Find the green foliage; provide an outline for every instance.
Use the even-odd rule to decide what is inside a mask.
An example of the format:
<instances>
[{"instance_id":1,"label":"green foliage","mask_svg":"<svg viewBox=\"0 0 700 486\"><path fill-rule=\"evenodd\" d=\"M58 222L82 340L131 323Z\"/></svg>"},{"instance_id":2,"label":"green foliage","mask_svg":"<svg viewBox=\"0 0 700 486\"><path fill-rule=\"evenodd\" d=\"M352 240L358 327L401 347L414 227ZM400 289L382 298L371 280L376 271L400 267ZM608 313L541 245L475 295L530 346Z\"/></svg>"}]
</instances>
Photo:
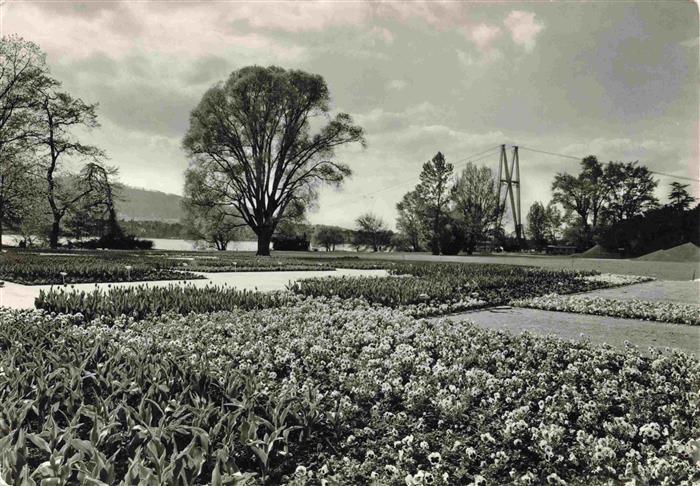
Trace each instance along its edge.
<instances>
[{"instance_id":1,"label":"green foliage","mask_svg":"<svg viewBox=\"0 0 700 486\"><path fill-rule=\"evenodd\" d=\"M399 312L355 302L313 300L275 309L160 318L136 322L128 318L88 323L77 317L50 315L40 311L0 311L0 478L7 484L169 484L367 484L466 484L485 480L489 484L509 484L516 478L523 483L542 484L565 481L570 484L692 482L698 479L692 450L700 427L697 393L700 365L695 358L680 352L643 354L632 347L624 352L548 338L484 331L468 324L414 319Z\"/></svg>"},{"instance_id":2,"label":"green foliage","mask_svg":"<svg viewBox=\"0 0 700 486\"><path fill-rule=\"evenodd\" d=\"M690 185L686 184L682 184L678 182L671 182L671 190L669 194L669 205L677 210L687 210L695 202L695 198L688 193L687 189Z\"/></svg>"},{"instance_id":3,"label":"green foliage","mask_svg":"<svg viewBox=\"0 0 700 486\"><path fill-rule=\"evenodd\" d=\"M128 256L130 254L115 254L107 256L67 255L42 255L35 253L10 252L0 255L0 279L28 285L62 284L102 282L115 282L157 280L175 280L200 278L188 272L171 271L169 261L152 258L148 259Z\"/></svg>"},{"instance_id":4,"label":"green foliage","mask_svg":"<svg viewBox=\"0 0 700 486\"><path fill-rule=\"evenodd\" d=\"M605 167L602 181L606 192L606 201L603 211L607 224L613 224L626 219L641 215L647 211L658 207L658 200L654 195L654 191L658 183L646 166L640 165L636 162L609 162Z\"/></svg>"},{"instance_id":5,"label":"green foliage","mask_svg":"<svg viewBox=\"0 0 700 486\"><path fill-rule=\"evenodd\" d=\"M364 213L356 219L357 230L354 235L353 242L357 247L364 246L370 248L375 252L384 250L391 243L392 232L386 228L384 221L379 217L371 213Z\"/></svg>"},{"instance_id":6,"label":"green foliage","mask_svg":"<svg viewBox=\"0 0 700 486\"><path fill-rule=\"evenodd\" d=\"M531 206L527 216L527 234L536 248L542 248L548 243L547 238L547 211L540 201L535 201Z\"/></svg>"},{"instance_id":7,"label":"green foliage","mask_svg":"<svg viewBox=\"0 0 700 486\"><path fill-rule=\"evenodd\" d=\"M424 164L420 176L420 182L416 188L416 192L420 199L420 209L419 213L422 220L422 226L432 254L440 254L440 229L447 219L447 211L449 204L449 181L453 172L453 165L446 162L444 155L439 151L432 159Z\"/></svg>"},{"instance_id":8,"label":"green foliage","mask_svg":"<svg viewBox=\"0 0 700 486\"><path fill-rule=\"evenodd\" d=\"M420 251L422 247L422 239L425 233L421 216L422 206L422 201L417 191L413 190L405 194L396 206L398 214L396 225L401 234L405 236L411 247L412 252Z\"/></svg>"},{"instance_id":9,"label":"green foliage","mask_svg":"<svg viewBox=\"0 0 700 486\"><path fill-rule=\"evenodd\" d=\"M600 236L600 244L607 249L614 251L623 248L626 256L640 256L661 249L665 249L689 242L700 245L700 205L691 210L678 210L671 206L665 206L660 208L648 211L647 213L623 220L604 229Z\"/></svg>"},{"instance_id":10,"label":"green foliage","mask_svg":"<svg viewBox=\"0 0 700 486\"><path fill-rule=\"evenodd\" d=\"M469 162L457 177L451 190L451 200L453 208L454 224L462 233L463 247L471 255L476 248L477 244L491 236L499 215L499 205L498 196L495 190L496 182L491 169L487 167L479 167Z\"/></svg>"},{"instance_id":11,"label":"green foliage","mask_svg":"<svg viewBox=\"0 0 700 486\"><path fill-rule=\"evenodd\" d=\"M298 70L286 70L279 67L248 66L234 71L225 82L215 84L204 95L191 114L189 127L183 144L189 155L202 170L204 186L215 189L217 206L232 208L258 236L258 255L269 255L269 242L278 224L290 215L297 216L316 198L318 186L323 183L338 185L351 173L349 166L335 159L335 149L343 145L357 143L365 145L362 128L354 124L350 115L341 112L330 117L330 93L323 77ZM319 127L311 126L314 119L328 121Z\"/></svg>"},{"instance_id":12,"label":"green foliage","mask_svg":"<svg viewBox=\"0 0 700 486\"><path fill-rule=\"evenodd\" d=\"M119 223L125 233L134 235L141 238L161 238L186 239L187 235L182 223L171 223L160 221L148 221L120 220Z\"/></svg>"},{"instance_id":13,"label":"green foliage","mask_svg":"<svg viewBox=\"0 0 700 486\"><path fill-rule=\"evenodd\" d=\"M416 263L398 263L389 270L395 276L387 277L335 277L304 279L289 285L292 292L308 296L339 297L343 299L363 298L369 302L392 307L398 307L425 304L432 308L433 315L463 309L464 303L469 301L470 307L503 304L513 299L541 295L552 292L567 293L583 291L605 286L598 282L591 282L582 278L592 272L555 271L526 267L499 265Z\"/></svg>"},{"instance_id":14,"label":"green foliage","mask_svg":"<svg viewBox=\"0 0 700 486\"><path fill-rule=\"evenodd\" d=\"M330 226L318 225L315 229L313 239L316 245L321 246L327 251L334 251L336 246L344 243L347 241L348 231L336 226Z\"/></svg>"},{"instance_id":15,"label":"green foliage","mask_svg":"<svg viewBox=\"0 0 700 486\"><path fill-rule=\"evenodd\" d=\"M42 290L36 300L35 306L48 312L70 314L79 313L89 320L97 318L113 318L125 315L137 320L168 313L186 315L192 313L205 313L242 308L247 310L281 306L295 300L290 294L283 293L248 291L228 287L212 286L201 287L172 285L165 287L150 287L146 285L129 287L116 287L105 290L98 289L92 292L58 289L52 289L46 292Z\"/></svg>"}]
</instances>

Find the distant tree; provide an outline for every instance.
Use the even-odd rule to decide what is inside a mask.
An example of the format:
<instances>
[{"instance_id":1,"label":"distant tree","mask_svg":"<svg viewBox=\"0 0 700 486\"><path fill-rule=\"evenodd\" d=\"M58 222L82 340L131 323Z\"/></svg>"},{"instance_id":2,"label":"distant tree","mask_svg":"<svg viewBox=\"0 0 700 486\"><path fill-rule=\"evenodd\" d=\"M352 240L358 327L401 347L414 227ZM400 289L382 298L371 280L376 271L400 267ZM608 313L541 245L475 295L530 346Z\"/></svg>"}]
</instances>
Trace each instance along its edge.
<instances>
[{"instance_id":1,"label":"distant tree","mask_svg":"<svg viewBox=\"0 0 700 486\"><path fill-rule=\"evenodd\" d=\"M97 121L96 104L87 104L80 99L74 98L68 93L51 90L43 95L41 103L35 112L34 124L36 132L34 136L36 148L39 152L39 164L44 174L45 192L52 218L49 240L50 247L56 248L61 231L61 223L65 215L94 190L93 185L83 186L73 183L73 178L66 176L62 166L62 161L67 158L80 158L99 163L104 156L103 152L95 147L81 143L71 131L78 129L91 129L99 126Z\"/></svg>"},{"instance_id":2,"label":"distant tree","mask_svg":"<svg viewBox=\"0 0 700 486\"><path fill-rule=\"evenodd\" d=\"M371 213L366 213L357 218L356 222L357 226L354 242L356 246L366 246L371 247L374 252L381 251L384 247L388 246L391 240L392 232L387 229L383 220L379 217Z\"/></svg>"},{"instance_id":3,"label":"distant tree","mask_svg":"<svg viewBox=\"0 0 700 486\"><path fill-rule=\"evenodd\" d=\"M487 167L479 167L470 162L456 178L450 192L456 223L461 229L463 233L464 249L471 255L479 242L485 240L493 230L498 218L498 210L499 204L498 197L495 191L495 179L491 170Z\"/></svg>"},{"instance_id":4,"label":"distant tree","mask_svg":"<svg viewBox=\"0 0 700 486\"><path fill-rule=\"evenodd\" d=\"M416 190L412 190L404 195L397 205L398 216L396 226L410 244L410 249L415 252L421 250L421 236L424 232L422 225L421 216L424 211L423 202Z\"/></svg>"},{"instance_id":5,"label":"distant tree","mask_svg":"<svg viewBox=\"0 0 700 486\"><path fill-rule=\"evenodd\" d=\"M541 202L535 201L530 207L527 217L527 233L530 239L536 248L540 249L547 245L548 239L547 237L548 231L547 211Z\"/></svg>"},{"instance_id":6,"label":"distant tree","mask_svg":"<svg viewBox=\"0 0 700 486\"><path fill-rule=\"evenodd\" d=\"M546 234L545 234L547 241L556 244L561 235L561 231L564 218L561 212L556 204L551 201L549 202L546 208Z\"/></svg>"},{"instance_id":7,"label":"distant tree","mask_svg":"<svg viewBox=\"0 0 700 486\"><path fill-rule=\"evenodd\" d=\"M634 217L658 206L658 200L654 195L654 191L658 183L653 177L648 168L640 165L636 162L609 162L605 167L603 178L603 182L605 186L607 201L603 212L609 225Z\"/></svg>"},{"instance_id":8,"label":"distant tree","mask_svg":"<svg viewBox=\"0 0 700 486\"><path fill-rule=\"evenodd\" d=\"M403 233L396 233L392 235L389 245L394 251L411 252L416 251L412 243L407 236Z\"/></svg>"},{"instance_id":9,"label":"distant tree","mask_svg":"<svg viewBox=\"0 0 700 486\"><path fill-rule=\"evenodd\" d=\"M578 177L588 197L591 220L591 230L595 231L598 226L600 216L606 201L606 193L607 189L603 183L604 174L604 170L602 165L594 155L590 155L581 160L581 172Z\"/></svg>"},{"instance_id":10,"label":"distant tree","mask_svg":"<svg viewBox=\"0 0 700 486\"><path fill-rule=\"evenodd\" d=\"M453 172L453 164L446 163L444 155L439 151L432 159L424 164L420 176L420 182L416 188L416 192L420 198L422 210L421 214L424 219L423 227L426 231L426 236L431 252L435 255L440 254L440 234L442 225L446 223L448 216L448 211L450 186L449 182Z\"/></svg>"},{"instance_id":11,"label":"distant tree","mask_svg":"<svg viewBox=\"0 0 700 486\"><path fill-rule=\"evenodd\" d=\"M222 187L225 183L212 180L207 177L206 169L202 164L194 163L186 170L185 175L184 197L182 203L184 214L182 223L187 235L197 241L203 241L214 246L218 251L225 251L229 242L235 240L241 228L247 225L234 206L221 204L220 194L225 191Z\"/></svg>"},{"instance_id":12,"label":"distant tree","mask_svg":"<svg viewBox=\"0 0 700 486\"><path fill-rule=\"evenodd\" d=\"M678 182L671 182L671 191L669 194L669 206L678 210L684 210L689 209L696 199L690 195L686 189L690 186L687 184L682 184Z\"/></svg>"},{"instance_id":13,"label":"distant tree","mask_svg":"<svg viewBox=\"0 0 700 486\"><path fill-rule=\"evenodd\" d=\"M581 170L577 176L565 173L559 173L555 176L552 186L553 197L552 201L561 205L565 212L577 215L568 219L581 227L574 231L578 238L583 238L582 245L587 246L592 245L593 235L597 230L600 223L600 219L608 200L609 187L605 183L605 175L603 167L596 156L590 155L581 160Z\"/></svg>"},{"instance_id":14,"label":"distant tree","mask_svg":"<svg viewBox=\"0 0 700 486\"><path fill-rule=\"evenodd\" d=\"M94 163L89 163L81 169L80 177L87 187L93 188L81 202L83 208L90 212L95 222L95 234L104 239L117 240L123 238L124 234L117 219L116 202L123 187L116 180L118 170L113 167L107 167Z\"/></svg>"},{"instance_id":15,"label":"distant tree","mask_svg":"<svg viewBox=\"0 0 700 486\"><path fill-rule=\"evenodd\" d=\"M345 243L345 236L344 231L340 228L332 226L327 226L319 225L314 232L314 241L319 245L323 246L326 251L335 251L335 246Z\"/></svg>"},{"instance_id":16,"label":"distant tree","mask_svg":"<svg viewBox=\"0 0 700 486\"><path fill-rule=\"evenodd\" d=\"M339 113L312 135L312 126L330 117L330 98L328 89L323 77L295 70L287 71L281 68L253 66L234 71L226 81L215 85L207 91L191 115L189 128L183 143L189 155L203 165L208 183L220 184L219 204L233 207L258 237L258 255L269 255L271 238L279 222L286 217L291 206L304 207L314 199L320 183L340 184L351 172L348 166L334 159L334 148L356 142L365 145L362 129L354 124L349 114Z\"/></svg>"},{"instance_id":17,"label":"distant tree","mask_svg":"<svg viewBox=\"0 0 700 486\"><path fill-rule=\"evenodd\" d=\"M563 173L556 174L552 185L553 201L560 204L566 212L574 213L578 216L577 220L585 234L590 234L589 214L591 209L589 186L579 178L569 174Z\"/></svg>"}]
</instances>

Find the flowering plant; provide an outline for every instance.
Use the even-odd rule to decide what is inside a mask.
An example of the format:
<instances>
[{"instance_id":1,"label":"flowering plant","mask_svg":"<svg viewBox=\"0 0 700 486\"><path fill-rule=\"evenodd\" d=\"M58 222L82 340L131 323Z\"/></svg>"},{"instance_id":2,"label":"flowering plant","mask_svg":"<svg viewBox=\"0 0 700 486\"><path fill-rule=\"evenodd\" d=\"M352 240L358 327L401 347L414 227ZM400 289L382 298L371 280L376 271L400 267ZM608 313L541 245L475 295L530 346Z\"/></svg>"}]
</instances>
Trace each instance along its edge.
<instances>
[{"instance_id":1,"label":"flowering plant","mask_svg":"<svg viewBox=\"0 0 700 486\"><path fill-rule=\"evenodd\" d=\"M338 299L305 299L273 308L180 316L170 314L138 321L126 316L87 322L79 315L53 315L43 311L0 311L0 477L5 483L160 484L443 484L595 484L628 482L689 485L700 478L697 449L700 432L700 363L693 357L678 351L643 355L634 349L620 351L550 338L485 331L463 322L415 319L398 310Z\"/></svg>"},{"instance_id":2,"label":"flowering plant","mask_svg":"<svg viewBox=\"0 0 700 486\"><path fill-rule=\"evenodd\" d=\"M649 320L672 323L694 325L700 325L700 305L694 304L665 301L645 301L636 299L628 300L597 297L575 296L566 296L554 294L544 296L513 300L510 305L514 306L556 311L568 312L645 320Z\"/></svg>"}]
</instances>

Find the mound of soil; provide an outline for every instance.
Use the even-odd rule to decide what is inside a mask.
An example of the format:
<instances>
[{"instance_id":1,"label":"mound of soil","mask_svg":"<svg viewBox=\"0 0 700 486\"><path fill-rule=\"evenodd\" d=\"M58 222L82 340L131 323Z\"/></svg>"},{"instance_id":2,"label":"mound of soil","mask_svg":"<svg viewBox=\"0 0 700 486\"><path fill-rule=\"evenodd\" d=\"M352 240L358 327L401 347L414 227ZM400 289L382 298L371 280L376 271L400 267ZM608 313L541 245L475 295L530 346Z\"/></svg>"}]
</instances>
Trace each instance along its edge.
<instances>
[{"instance_id":1,"label":"mound of soil","mask_svg":"<svg viewBox=\"0 0 700 486\"><path fill-rule=\"evenodd\" d=\"M578 255L583 258L620 258L620 255L616 252L612 252L607 250L598 244Z\"/></svg>"},{"instance_id":2,"label":"mound of soil","mask_svg":"<svg viewBox=\"0 0 700 486\"><path fill-rule=\"evenodd\" d=\"M668 249L656 251L640 257L637 259L647 261L687 262L700 262L700 247L690 242Z\"/></svg>"}]
</instances>

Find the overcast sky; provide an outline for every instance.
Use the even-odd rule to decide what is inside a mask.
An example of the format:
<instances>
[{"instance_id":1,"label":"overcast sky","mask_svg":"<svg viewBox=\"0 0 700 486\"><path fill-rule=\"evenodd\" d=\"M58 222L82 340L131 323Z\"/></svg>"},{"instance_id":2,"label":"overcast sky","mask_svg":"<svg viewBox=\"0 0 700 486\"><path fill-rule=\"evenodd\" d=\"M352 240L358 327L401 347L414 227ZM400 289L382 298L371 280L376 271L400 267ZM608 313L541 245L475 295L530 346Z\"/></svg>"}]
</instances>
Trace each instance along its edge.
<instances>
[{"instance_id":1,"label":"overcast sky","mask_svg":"<svg viewBox=\"0 0 700 486\"><path fill-rule=\"evenodd\" d=\"M72 2L8 0L0 9L2 34L16 33L39 44L47 53L52 72L73 95L99 104L100 129L91 133L86 140L105 149L126 184L180 194L187 161L180 145L192 110L208 87L244 65L275 65L322 74L329 86L335 111L349 112L366 131L368 148L341 150L337 156L351 166L355 174L339 189L322 190L319 210L310 216L312 222L352 226L356 216L370 209L393 224L396 201L415 184L421 165L439 150L459 168L466 157L503 143L580 156L595 154L601 160L638 160L653 170L698 178L698 12L696 4L684 1L650 2L542 3L332 2ZM577 171L577 161L521 150L523 217L532 200L548 201L551 181L557 171ZM497 169L497 152L478 162ZM660 195L667 193L670 179L660 178Z\"/></svg>"}]
</instances>

